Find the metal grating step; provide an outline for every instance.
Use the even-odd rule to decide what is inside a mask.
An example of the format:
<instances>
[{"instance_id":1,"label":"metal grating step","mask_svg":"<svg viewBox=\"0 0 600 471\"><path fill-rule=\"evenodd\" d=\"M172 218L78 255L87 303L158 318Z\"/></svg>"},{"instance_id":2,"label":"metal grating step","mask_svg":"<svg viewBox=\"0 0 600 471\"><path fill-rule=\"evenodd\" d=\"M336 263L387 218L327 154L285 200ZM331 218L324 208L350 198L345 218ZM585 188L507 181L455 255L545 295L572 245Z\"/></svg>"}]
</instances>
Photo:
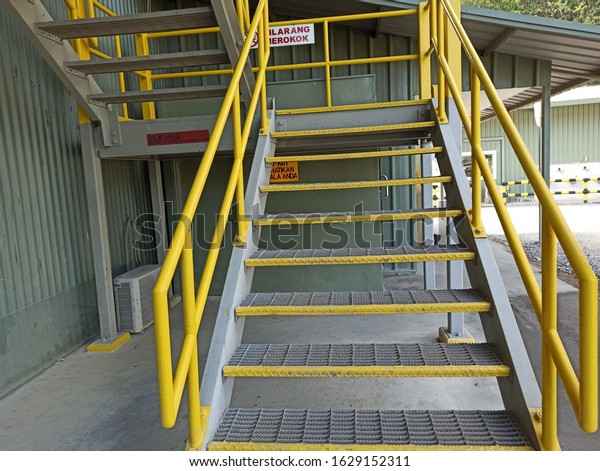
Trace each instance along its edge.
<instances>
[{"instance_id":1,"label":"metal grating step","mask_svg":"<svg viewBox=\"0 0 600 471\"><path fill-rule=\"evenodd\" d=\"M41 32L63 40L68 39L129 34L162 32L211 27L217 27L217 22L213 10L209 7L195 8L154 12L135 15L129 15L72 20L45 22L35 24L35 28Z\"/></svg>"},{"instance_id":2,"label":"metal grating step","mask_svg":"<svg viewBox=\"0 0 600 471\"><path fill-rule=\"evenodd\" d=\"M358 213L347 212L327 213L304 213L258 216L253 222L255 226L260 226L286 224L311 224L334 223L347 223L370 222L403 220L450 217L458 217L465 213L461 210L455 210L444 208L439 209L396 210L365 211Z\"/></svg>"},{"instance_id":3,"label":"metal grating step","mask_svg":"<svg viewBox=\"0 0 600 471\"><path fill-rule=\"evenodd\" d=\"M264 162L271 163L294 161L299 162L337 160L390 157L399 156L406 156L441 153L444 147L432 147L430 148L423 148L407 149L387 151L353 152L324 154L305 155L293 156L281 156L267 157Z\"/></svg>"},{"instance_id":4,"label":"metal grating step","mask_svg":"<svg viewBox=\"0 0 600 471\"><path fill-rule=\"evenodd\" d=\"M500 450L532 450L530 443L507 411L441 410L359 410L297 409L232 409L225 411L218 428L209 446L209 450L357 450Z\"/></svg>"},{"instance_id":5,"label":"metal grating step","mask_svg":"<svg viewBox=\"0 0 600 471\"><path fill-rule=\"evenodd\" d=\"M306 191L329 190L354 189L359 188L370 188L415 185L422 184L445 183L451 182L452 178L448 176L438 176L434 177L427 177L390 180L360 181L330 182L326 183L311 183L289 184L280 184L261 186L259 190L263 193L274 192Z\"/></svg>"},{"instance_id":6,"label":"metal grating step","mask_svg":"<svg viewBox=\"0 0 600 471\"><path fill-rule=\"evenodd\" d=\"M215 86L191 87L187 87L146 91L136 91L120 93L112 93L93 95L89 95L88 98L91 103L107 104L124 103L133 103L155 101L180 100L200 98L219 97L225 95L228 87L224 85L217 85Z\"/></svg>"},{"instance_id":7,"label":"metal grating step","mask_svg":"<svg viewBox=\"0 0 600 471\"><path fill-rule=\"evenodd\" d=\"M295 138L308 138L332 136L371 134L431 129L437 124L433 121L419 122L385 125L341 128L293 131L280 131L271 133L272 137L276 139Z\"/></svg>"},{"instance_id":8,"label":"metal grating step","mask_svg":"<svg viewBox=\"0 0 600 471\"><path fill-rule=\"evenodd\" d=\"M416 314L448 312L489 312L491 305L475 290L468 289L464 290L414 290L392 291L338 292L308 292L252 293L248 295L236 309L236 315L241 316L300 315L305 316L363 314Z\"/></svg>"},{"instance_id":9,"label":"metal grating step","mask_svg":"<svg viewBox=\"0 0 600 471\"><path fill-rule=\"evenodd\" d=\"M465 247L459 246L442 247L438 246L404 246L395 248L369 248L319 249L278 250L259 250L246 260L246 266L289 266L312 265L361 264L443 261L458 260L475 260L476 254Z\"/></svg>"},{"instance_id":10,"label":"metal grating step","mask_svg":"<svg viewBox=\"0 0 600 471\"><path fill-rule=\"evenodd\" d=\"M504 377L510 375L510 368L504 365L493 348L487 344L407 344L391 343L381 344L370 343L366 344L295 344L291 345L269 344L243 344L238 347L228 363L223 369L224 376L231 377L489 377Z\"/></svg>"},{"instance_id":11,"label":"metal grating step","mask_svg":"<svg viewBox=\"0 0 600 471\"><path fill-rule=\"evenodd\" d=\"M84 74L99 74L136 71L198 66L228 64L229 59L225 50L205 50L179 53L157 54L148 56L134 57L128 57L100 60L67 62L64 65L67 71L73 70Z\"/></svg>"}]
</instances>

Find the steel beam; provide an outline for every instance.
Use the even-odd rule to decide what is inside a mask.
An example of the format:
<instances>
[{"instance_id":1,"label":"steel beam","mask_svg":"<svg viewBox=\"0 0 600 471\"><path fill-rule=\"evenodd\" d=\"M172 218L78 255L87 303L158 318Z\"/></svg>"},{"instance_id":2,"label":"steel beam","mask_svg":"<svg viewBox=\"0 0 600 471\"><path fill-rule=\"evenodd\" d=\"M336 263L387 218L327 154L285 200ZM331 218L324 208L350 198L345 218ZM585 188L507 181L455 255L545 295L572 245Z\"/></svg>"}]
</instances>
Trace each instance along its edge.
<instances>
[{"instance_id":1,"label":"steel beam","mask_svg":"<svg viewBox=\"0 0 600 471\"><path fill-rule=\"evenodd\" d=\"M103 183L101 161L98 155L93 124L87 124L80 127L82 149L90 230L90 238L93 255L101 339L106 340L118 337L114 298L112 270L108 235L108 225L106 215L105 197Z\"/></svg>"},{"instance_id":2,"label":"steel beam","mask_svg":"<svg viewBox=\"0 0 600 471\"><path fill-rule=\"evenodd\" d=\"M230 61L232 65L238 64L241 51L244 44L244 38L241 31L234 5L233 0L211 0L211 4L213 8ZM249 59L245 65L243 74L240 83L240 89L243 101L247 105L250 103L255 86L255 79Z\"/></svg>"}]
</instances>

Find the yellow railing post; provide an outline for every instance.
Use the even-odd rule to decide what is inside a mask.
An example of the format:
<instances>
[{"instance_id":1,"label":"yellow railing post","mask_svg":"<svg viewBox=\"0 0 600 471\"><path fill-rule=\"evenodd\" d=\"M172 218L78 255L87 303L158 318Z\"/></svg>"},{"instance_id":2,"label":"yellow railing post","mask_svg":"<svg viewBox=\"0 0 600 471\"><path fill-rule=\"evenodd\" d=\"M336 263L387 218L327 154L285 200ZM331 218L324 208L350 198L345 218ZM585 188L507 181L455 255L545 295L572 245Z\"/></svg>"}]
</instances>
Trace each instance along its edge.
<instances>
[{"instance_id":1,"label":"yellow railing post","mask_svg":"<svg viewBox=\"0 0 600 471\"><path fill-rule=\"evenodd\" d=\"M121 38L118 34L114 37L115 45L115 53L117 58L122 58L122 51ZM119 78L119 85L121 93L124 93L126 90L125 75L123 72L119 72L118 76ZM128 108L126 103L122 103L122 114L124 118L129 118Z\"/></svg>"},{"instance_id":2,"label":"yellow railing post","mask_svg":"<svg viewBox=\"0 0 600 471\"><path fill-rule=\"evenodd\" d=\"M446 14L446 19L445 23L447 28L445 38L445 46L446 56L454 80L459 90L462 90L462 46L459 36L449 24L449 19ZM450 3L460 22L461 16L461 0L449 0Z\"/></svg>"},{"instance_id":3,"label":"yellow railing post","mask_svg":"<svg viewBox=\"0 0 600 471\"><path fill-rule=\"evenodd\" d=\"M588 203L588 199L589 193L588 194L589 188L589 184L588 180L584 179L583 184L583 200L584 204L587 204Z\"/></svg>"},{"instance_id":4,"label":"yellow railing post","mask_svg":"<svg viewBox=\"0 0 600 471\"><path fill-rule=\"evenodd\" d=\"M331 63L330 59L329 38L329 21L323 21L324 49L325 75L326 97L326 106L331 108L332 104L331 77Z\"/></svg>"},{"instance_id":5,"label":"yellow railing post","mask_svg":"<svg viewBox=\"0 0 600 471\"><path fill-rule=\"evenodd\" d=\"M237 221L238 219L237 234L235 240L235 245L244 245L246 241L248 226L245 210L244 197L244 176L243 170L239 172L238 183L236 189ZM234 166L237 161L242 161L244 157L244 151L242 139L241 110L241 103L238 86L237 91L234 96L232 108L232 118L234 149Z\"/></svg>"},{"instance_id":6,"label":"yellow railing post","mask_svg":"<svg viewBox=\"0 0 600 471\"><path fill-rule=\"evenodd\" d=\"M557 329L557 243L555 234L544 212L542 212L542 304L543 311L542 320L542 444L542 449L549 451L560 449L557 436L557 369L550 350L547 344L549 334Z\"/></svg>"},{"instance_id":7,"label":"yellow railing post","mask_svg":"<svg viewBox=\"0 0 600 471\"><path fill-rule=\"evenodd\" d=\"M425 2L419 4L418 10L419 40L418 38L419 48L419 77L420 99L431 99L431 50L430 27L429 14L430 10Z\"/></svg>"},{"instance_id":8,"label":"yellow railing post","mask_svg":"<svg viewBox=\"0 0 600 471\"><path fill-rule=\"evenodd\" d=\"M261 37L262 47L259 43L259 50L263 50L262 55L259 60L260 64L260 70L266 74L266 70L270 54L270 32L269 19L268 2L266 2L263 8L261 26L262 24L262 39ZM265 76L260 88L261 108L261 134L268 134L269 123L267 107L267 97L266 76Z\"/></svg>"},{"instance_id":9,"label":"yellow railing post","mask_svg":"<svg viewBox=\"0 0 600 471\"><path fill-rule=\"evenodd\" d=\"M447 89L446 78L440 60L438 60L438 119L440 123L447 123L446 108L446 87ZM442 58L446 59L445 16L444 10L441 5L438 5L437 10L437 41L438 55Z\"/></svg>"},{"instance_id":10,"label":"yellow railing post","mask_svg":"<svg viewBox=\"0 0 600 471\"><path fill-rule=\"evenodd\" d=\"M480 106L481 100L480 81L473 67L471 73L471 126L472 140L478 149L481 149L481 113ZM472 152L471 161L472 201L472 225L476 234L481 234L484 232L481 217L481 172L477 160L473 158Z\"/></svg>"},{"instance_id":11,"label":"yellow railing post","mask_svg":"<svg viewBox=\"0 0 600 471\"><path fill-rule=\"evenodd\" d=\"M148 38L146 33L136 34L135 36L136 56L146 56L150 55ZM145 70L138 75L139 79L140 89L142 91L149 91L153 89L152 82L152 74L150 70ZM142 105L143 118L147 120L156 119L154 102L144 102Z\"/></svg>"},{"instance_id":12,"label":"yellow railing post","mask_svg":"<svg viewBox=\"0 0 600 471\"><path fill-rule=\"evenodd\" d=\"M187 449L193 449L201 445L202 435L202 429L200 407L200 394L197 339L195 293L192 227L192 226L191 224L185 235L185 242L181 257L181 267L182 295L184 315L184 333L187 338L192 338L191 356L188 369L187 378L189 425L189 431Z\"/></svg>"}]
</instances>

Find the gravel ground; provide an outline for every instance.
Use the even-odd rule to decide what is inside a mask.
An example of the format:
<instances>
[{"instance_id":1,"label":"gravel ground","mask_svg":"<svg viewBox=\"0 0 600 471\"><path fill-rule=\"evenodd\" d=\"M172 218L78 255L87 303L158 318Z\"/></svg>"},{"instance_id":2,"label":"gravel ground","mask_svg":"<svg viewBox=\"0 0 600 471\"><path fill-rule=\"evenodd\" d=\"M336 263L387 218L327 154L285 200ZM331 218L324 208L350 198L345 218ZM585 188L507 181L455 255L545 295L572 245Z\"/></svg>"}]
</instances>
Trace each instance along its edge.
<instances>
[{"instance_id":1,"label":"gravel ground","mask_svg":"<svg viewBox=\"0 0 600 471\"><path fill-rule=\"evenodd\" d=\"M584 253L597 277L600 278L600 240L596 239L595 243L591 244L586 244L580 239L586 239L586 237L577 237ZM538 239L538 234L519 234L524 250L530 259L539 262L541 261L540 246ZM563 250L559 244L557 254L557 265L560 272L572 275L574 274L572 268L565 255ZM508 246L505 236L496 234L490 234L489 239L502 244Z\"/></svg>"},{"instance_id":2,"label":"gravel ground","mask_svg":"<svg viewBox=\"0 0 600 471\"><path fill-rule=\"evenodd\" d=\"M575 236L597 277L600 277L600 204L561 204L560 208L569 227ZM532 261L540 261L540 248L538 239L539 221L539 207L535 204L527 204L523 205L515 204L506 206L515 228L520 238L526 253ZM482 210L482 215L485 227L490 239L508 246L497 216L493 208L485 205ZM566 258L562 249L559 244L557 262L559 271L568 275L573 275L572 269Z\"/></svg>"}]
</instances>

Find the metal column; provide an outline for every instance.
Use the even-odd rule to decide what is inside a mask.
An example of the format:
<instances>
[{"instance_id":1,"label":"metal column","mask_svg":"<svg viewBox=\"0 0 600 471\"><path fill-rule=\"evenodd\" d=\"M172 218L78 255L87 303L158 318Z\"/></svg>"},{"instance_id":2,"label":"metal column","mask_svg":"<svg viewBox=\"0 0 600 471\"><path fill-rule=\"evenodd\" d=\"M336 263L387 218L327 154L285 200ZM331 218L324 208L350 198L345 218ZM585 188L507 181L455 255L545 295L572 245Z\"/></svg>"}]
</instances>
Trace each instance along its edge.
<instances>
[{"instance_id":1,"label":"metal column","mask_svg":"<svg viewBox=\"0 0 600 471\"><path fill-rule=\"evenodd\" d=\"M541 128L540 151L540 170L548 187L550 187L551 145L551 97L552 91L550 85L544 85L542 88L541 113ZM540 204L539 206L539 241L541 247L542 229L542 209Z\"/></svg>"},{"instance_id":2,"label":"metal column","mask_svg":"<svg viewBox=\"0 0 600 471\"><path fill-rule=\"evenodd\" d=\"M424 289L436 289L435 262L424 262L423 266L424 280ZM423 220L423 245L434 245L434 229L433 220ZM432 184L422 185L421 202L421 208L433 208L433 193ZM431 177L433 172L432 163L434 156L433 154L424 154L421 158L421 165L422 177ZM423 147L433 147L433 143L430 141L423 143Z\"/></svg>"},{"instance_id":3,"label":"metal column","mask_svg":"<svg viewBox=\"0 0 600 471\"><path fill-rule=\"evenodd\" d=\"M162 177L162 170L160 161L149 161L148 165L153 217L156 224L155 228L160 239L156 244L156 252L158 264L162 264L165 258L169 244L168 239L166 216L164 204L164 191Z\"/></svg>"},{"instance_id":4,"label":"metal column","mask_svg":"<svg viewBox=\"0 0 600 471\"><path fill-rule=\"evenodd\" d=\"M106 212L101 163L97 150L94 129L92 124L85 124L80 126L83 162L85 179L90 233L93 254L100 329L100 339L89 345L88 351L112 351L127 341L130 337L129 333L118 334L114 298L112 270L109 245Z\"/></svg>"}]
</instances>

